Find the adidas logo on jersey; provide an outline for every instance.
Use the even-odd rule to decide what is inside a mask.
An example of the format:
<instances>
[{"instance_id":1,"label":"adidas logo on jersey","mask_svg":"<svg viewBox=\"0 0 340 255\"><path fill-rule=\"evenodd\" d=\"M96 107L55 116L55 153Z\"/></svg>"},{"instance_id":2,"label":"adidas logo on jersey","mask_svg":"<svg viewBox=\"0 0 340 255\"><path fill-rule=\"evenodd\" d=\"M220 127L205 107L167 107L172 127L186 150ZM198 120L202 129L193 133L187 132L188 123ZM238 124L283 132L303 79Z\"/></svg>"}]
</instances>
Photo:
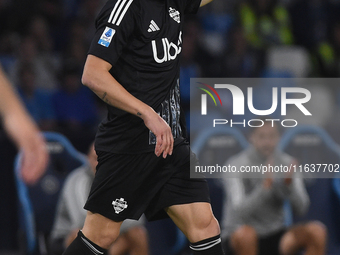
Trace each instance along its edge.
<instances>
[{"instance_id":1,"label":"adidas logo on jersey","mask_svg":"<svg viewBox=\"0 0 340 255\"><path fill-rule=\"evenodd\" d=\"M148 30L148 32L153 32L161 30L160 29L157 24L156 24L154 20L151 20Z\"/></svg>"}]
</instances>

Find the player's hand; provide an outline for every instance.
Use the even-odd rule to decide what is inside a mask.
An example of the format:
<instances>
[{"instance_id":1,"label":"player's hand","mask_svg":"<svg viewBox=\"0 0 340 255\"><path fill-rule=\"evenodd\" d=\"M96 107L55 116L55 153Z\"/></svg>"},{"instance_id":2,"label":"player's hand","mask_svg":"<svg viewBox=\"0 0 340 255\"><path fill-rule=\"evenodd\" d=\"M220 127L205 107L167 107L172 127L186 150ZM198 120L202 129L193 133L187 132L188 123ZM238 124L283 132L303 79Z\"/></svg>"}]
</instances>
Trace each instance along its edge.
<instances>
[{"instance_id":1,"label":"player's hand","mask_svg":"<svg viewBox=\"0 0 340 255\"><path fill-rule=\"evenodd\" d=\"M155 134L156 138L156 142L155 153L158 158L162 154L164 159L168 156L166 155L172 155L174 141L171 129L167 123L155 112L153 110L141 117L143 119L146 126L150 130Z\"/></svg>"},{"instance_id":2,"label":"player's hand","mask_svg":"<svg viewBox=\"0 0 340 255\"><path fill-rule=\"evenodd\" d=\"M36 183L44 173L46 169L48 161L48 154L46 145L45 141L40 133L37 133L32 135L28 140L21 148L22 150L21 175L25 183L32 185Z\"/></svg>"},{"instance_id":3,"label":"player's hand","mask_svg":"<svg viewBox=\"0 0 340 255\"><path fill-rule=\"evenodd\" d=\"M5 127L8 133L15 143L22 154L21 161L21 176L24 182L30 185L35 184L43 174L45 172L48 160L48 156L47 147L44 139L42 135L35 124L30 118L27 114L21 113L19 113L8 115L4 120Z\"/></svg>"}]
</instances>

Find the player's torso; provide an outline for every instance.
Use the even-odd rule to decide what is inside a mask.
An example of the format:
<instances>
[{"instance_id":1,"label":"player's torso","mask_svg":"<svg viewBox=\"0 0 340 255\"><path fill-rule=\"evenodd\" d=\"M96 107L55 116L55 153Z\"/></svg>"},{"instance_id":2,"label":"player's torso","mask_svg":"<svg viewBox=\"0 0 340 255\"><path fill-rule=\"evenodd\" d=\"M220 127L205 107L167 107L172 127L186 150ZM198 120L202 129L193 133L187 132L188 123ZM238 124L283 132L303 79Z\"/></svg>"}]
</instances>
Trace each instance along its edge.
<instances>
[{"instance_id":1,"label":"player's torso","mask_svg":"<svg viewBox=\"0 0 340 255\"><path fill-rule=\"evenodd\" d=\"M127 91L140 100L152 107L170 126L172 130L174 138L181 136L181 128L179 122L180 117L179 74L179 59L182 48L182 25L184 17L184 5L182 0L134 0L130 8L134 8L133 11L134 17L131 21L134 29L118 60L111 69L111 73L116 80L121 83ZM130 153L134 147L139 151L144 150L152 150L156 141L154 136L145 126L141 119L125 112L114 107L109 107L109 114L107 119L102 124L97 137L97 142L96 146L106 150L114 144L115 146L114 151L126 151ZM107 9L113 10L118 2L127 2L132 0L113 0L113 5ZM98 138L103 137L99 145ZM114 22L114 16L111 21ZM113 13L120 13L116 11Z\"/></svg>"}]
</instances>

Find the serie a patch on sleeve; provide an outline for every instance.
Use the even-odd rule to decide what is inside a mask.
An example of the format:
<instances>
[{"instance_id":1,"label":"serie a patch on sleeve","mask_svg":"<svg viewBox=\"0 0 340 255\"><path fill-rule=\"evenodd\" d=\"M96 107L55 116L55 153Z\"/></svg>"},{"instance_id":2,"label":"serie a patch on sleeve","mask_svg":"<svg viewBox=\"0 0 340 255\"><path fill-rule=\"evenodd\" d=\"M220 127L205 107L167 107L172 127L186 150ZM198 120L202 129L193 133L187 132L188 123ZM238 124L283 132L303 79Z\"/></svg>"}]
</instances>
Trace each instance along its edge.
<instances>
[{"instance_id":1,"label":"serie a patch on sleeve","mask_svg":"<svg viewBox=\"0 0 340 255\"><path fill-rule=\"evenodd\" d=\"M103 45L101 46L109 47L109 46L116 31L114 31L116 30L109 27L106 27L98 42L98 44Z\"/></svg>"}]
</instances>

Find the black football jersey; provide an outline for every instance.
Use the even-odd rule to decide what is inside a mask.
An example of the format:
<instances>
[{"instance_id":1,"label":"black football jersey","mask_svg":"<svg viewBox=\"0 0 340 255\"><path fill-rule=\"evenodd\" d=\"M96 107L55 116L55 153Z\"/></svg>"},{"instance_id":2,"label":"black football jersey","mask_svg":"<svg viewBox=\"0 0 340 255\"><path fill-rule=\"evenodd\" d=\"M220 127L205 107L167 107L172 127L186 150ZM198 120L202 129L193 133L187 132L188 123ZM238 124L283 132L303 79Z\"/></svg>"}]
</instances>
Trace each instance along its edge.
<instances>
[{"instance_id":1,"label":"black football jersey","mask_svg":"<svg viewBox=\"0 0 340 255\"><path fill-rule=\"evenodd\" d=\"M96 32L88 54L94 55L112 64L111 74L128 92L154 109L170 126L176 143L182 140L182 129L180 122L179 61L182 45L182 32L184 15L188 13L194 13L198 10L201 0L109 0L99 14L96 20ZM154 150L156 139L153 133L146 128L142 119L112 106L108 106L108 116L100 125L96 137L96 149L100 151L107 151L117 153L136 153Z\"/></svg>"}]
</instances>

